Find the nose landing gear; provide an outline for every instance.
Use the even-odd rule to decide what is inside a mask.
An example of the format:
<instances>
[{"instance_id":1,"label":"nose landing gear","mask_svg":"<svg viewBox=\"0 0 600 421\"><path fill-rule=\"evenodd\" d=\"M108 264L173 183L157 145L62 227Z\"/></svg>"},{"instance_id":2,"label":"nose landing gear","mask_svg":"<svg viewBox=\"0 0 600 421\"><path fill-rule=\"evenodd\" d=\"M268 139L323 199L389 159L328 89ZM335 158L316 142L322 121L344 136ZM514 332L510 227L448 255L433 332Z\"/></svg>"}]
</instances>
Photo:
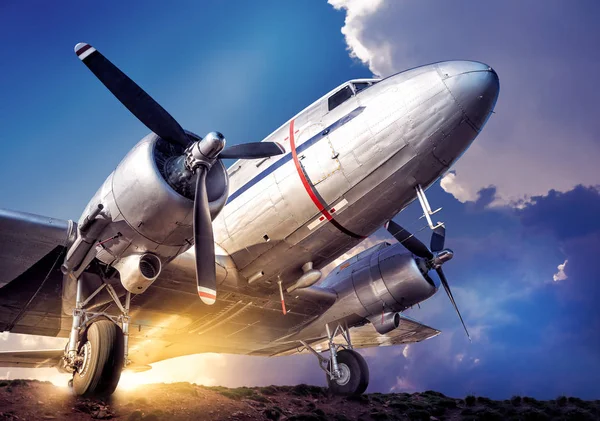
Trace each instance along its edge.
<instances>
[{"instance_id":1,"label":"nose landing gear","mask_svg":"<svg viewBox=\"0 0 600 421\"><path fill-rule=\"evenodd\" d=\"M323 357L320 352L316 350L305 342L300 340L301 344L318 358L320 368L325 371L330 392L335 395L360 395L367 389L369 381L369 371L367 363L361 355L353 349L348 328L338 324L332 335L328 324L326 324L326 330L328 338L328 342L330 358ZM340 334L346 343L334 343L335 337Z\"/></svg>"}]
</instances>

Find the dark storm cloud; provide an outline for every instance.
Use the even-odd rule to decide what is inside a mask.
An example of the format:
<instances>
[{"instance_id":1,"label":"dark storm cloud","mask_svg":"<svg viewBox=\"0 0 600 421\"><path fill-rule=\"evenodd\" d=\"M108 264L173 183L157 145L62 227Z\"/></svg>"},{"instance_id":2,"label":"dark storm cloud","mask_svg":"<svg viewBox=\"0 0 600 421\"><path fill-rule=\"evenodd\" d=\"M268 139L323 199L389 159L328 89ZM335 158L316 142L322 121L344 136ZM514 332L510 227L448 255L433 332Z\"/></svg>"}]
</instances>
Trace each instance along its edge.
<instances>
[{"instance_id":1,"label":"dark storm cloud","mask_svg":"<svg viewBox=\"0 0 600 421\"><path fill-rule=\"evenodd\" d=\"M448 243L457 257L445 267L459 305L474 338L473 345L466 341L456 316L442 292L412 311L411 316L443 330L441 336L410 346L406 358L393 349L381 349L370 361L374 373L373 388L383 390L399 385L406 389L432 389L456 396L473 393L505 399L515 394L527 394L542 398L553 398L564 393L589 398L598 398L595 374L600 372L600 311L596 302L600 296L600 277L595 263L600 245L600 224L594 219L600 209L600 195L597 189L579 186L565 193L551 192L548 196L535 198L521 210L505 209L475 211L473 204L453 206L450 201L444 210L451 211ZM567 279L558 282L552 281L552 274L563 260L568 260L566 267ZM482 220L486 221L467 236L459 236L471 226L481 224ZM443 196L434 194L436 203L446 205ZM481 195L489 198L493 191L489 189Z\"/></svg>"},{"instance_id":2,"label":"dark storm cloud","mask_svg":"<svg viewBox=\"0 0 600 421\"><path fill-rule=\"evenodd\" d=\"M600 199L598 187L587 187L579 185L567 193L563 193L552 190L545 196L533 196L531 205L525 206L523 210L518 212L525 226L541 230L548 230L560 240L565 240L585 236L600 230Z\"/></svg>"}]
</instances>

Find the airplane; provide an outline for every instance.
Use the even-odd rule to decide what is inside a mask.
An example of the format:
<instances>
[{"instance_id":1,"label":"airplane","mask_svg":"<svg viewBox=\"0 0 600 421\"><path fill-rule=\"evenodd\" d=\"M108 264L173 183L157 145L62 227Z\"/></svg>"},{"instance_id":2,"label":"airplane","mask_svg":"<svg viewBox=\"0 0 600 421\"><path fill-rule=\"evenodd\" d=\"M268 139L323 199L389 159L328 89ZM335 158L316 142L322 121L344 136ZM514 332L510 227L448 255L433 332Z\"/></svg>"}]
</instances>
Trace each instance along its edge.
<instances>
[{"instance_id":1,"label":"airplane","mask_svg":"<svg viewBox=\"0 0 600 421\"><path fill-rule=\"evenodd\" d=\"M340 85L295 115L261 142L227 145L224 135L215 131L202 137L183 129L175 119L142 89L89 43L76 44L75 55L151 133L134 146L93 196L77 222L1 209L0 223L0 331L67 338L64 349L0 352L0 367L55 367L74 376L69 382L75 396L108 396L116 390L122 370L145 371L155 362L179 356L208 352L280 357L300 352L315 354L333 395L361 395L370 382L367 363L356 349L419 342L441 333L406 316L403 311L431 297L442 285L468 333L441 267L454 256L445 246L445 224L434 222L425 190L446 173L480 133L494 109L499 93L499 76L489 65L474 61L444 61L407 70L388 77L350 80ZM429 247L391 219L417 198L432 233ZM340 263L325 277L322 270L384 225L397 242L381 242ZM238 159L227 169L223 159Z\"/></svg>"}]
</instances>

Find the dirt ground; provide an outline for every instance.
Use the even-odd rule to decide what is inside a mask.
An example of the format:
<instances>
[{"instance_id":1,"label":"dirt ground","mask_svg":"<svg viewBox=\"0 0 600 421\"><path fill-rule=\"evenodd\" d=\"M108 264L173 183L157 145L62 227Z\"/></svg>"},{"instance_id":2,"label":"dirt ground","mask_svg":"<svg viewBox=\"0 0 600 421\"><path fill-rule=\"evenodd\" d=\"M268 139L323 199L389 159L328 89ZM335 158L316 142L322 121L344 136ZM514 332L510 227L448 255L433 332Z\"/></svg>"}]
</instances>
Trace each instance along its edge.
<instances>
[{"instance_id":1,"label":"dirt ground","mask_svg":"<svg viewBox=\"0 0 600 421\"><path fill-rule=\"evenodd\" d=\"M576 420L600 420L600 401L583 401L577 398L560 397L551 401L540 401L530 398L514 397L510 400L496 401L481 397L468 396L464 399L454 399L432 391L410 394L370 394L355 398L331 397L324 388L304 385L229 389L221 387L207 387L186 383L160 384L142 386L130 391L117 391L109 400L96 400L75 398L67 388L55 386L48 382L14 380L0 382L0 420L81 420L104 419L135 421L220 420L278 420L282 421L363 420L546 420L553 419Z\"/></svg>"}]
</instances>

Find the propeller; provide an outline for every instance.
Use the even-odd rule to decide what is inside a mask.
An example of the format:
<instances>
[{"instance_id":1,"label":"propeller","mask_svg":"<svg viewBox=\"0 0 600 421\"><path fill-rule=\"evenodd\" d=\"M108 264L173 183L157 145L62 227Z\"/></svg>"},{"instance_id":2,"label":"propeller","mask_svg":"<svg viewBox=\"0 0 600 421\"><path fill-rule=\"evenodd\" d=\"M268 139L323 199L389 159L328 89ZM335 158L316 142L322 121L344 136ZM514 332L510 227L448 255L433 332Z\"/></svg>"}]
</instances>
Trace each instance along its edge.
<instances>
[{"instance_id":1,"label":"propeller","mask_svg":"<svg viewBox=\"0 0 600 421\"><path fill-rule=\"evenodd\" d=\"M141 122L149 129L161 138L171 143L185 148L185 164L196 176L196 186L194 202L193 225L194 243L196 259L196 273L198 294L205 304L213 304L216 300L216 280L214 238L206 184L207 174L214 163L219 159L249 159L266 158L284 153L285 149L276 142L258 142L235 145L225 148L225 137L217 132L211 132L203 140L195 141L187 135L179 123L147 93L125 74L91 45L79 42L75 47L75 52L78 57L123 105Z\"/></svg>"},{"instance_id":2,"label":"propeller","mask_svg":"<svg viewBox=\"0 0 600 421\"><path fill-rule=\"evenodd\" d=\"M446 231L444 226L440 226L434 229L432 235L430 244L431 250L415 236L394 221L391 220L386 223L385 227L392 236L405 247L408 251L417 256L426 259L428 268L434 268L439 276L441 283L449 298L461 322L469 340L472 340L451 291L448 281L442 269L442 264L450 260L453 256L453 252L448 249L444 249Z\"/></svg>"}]
</instances>

